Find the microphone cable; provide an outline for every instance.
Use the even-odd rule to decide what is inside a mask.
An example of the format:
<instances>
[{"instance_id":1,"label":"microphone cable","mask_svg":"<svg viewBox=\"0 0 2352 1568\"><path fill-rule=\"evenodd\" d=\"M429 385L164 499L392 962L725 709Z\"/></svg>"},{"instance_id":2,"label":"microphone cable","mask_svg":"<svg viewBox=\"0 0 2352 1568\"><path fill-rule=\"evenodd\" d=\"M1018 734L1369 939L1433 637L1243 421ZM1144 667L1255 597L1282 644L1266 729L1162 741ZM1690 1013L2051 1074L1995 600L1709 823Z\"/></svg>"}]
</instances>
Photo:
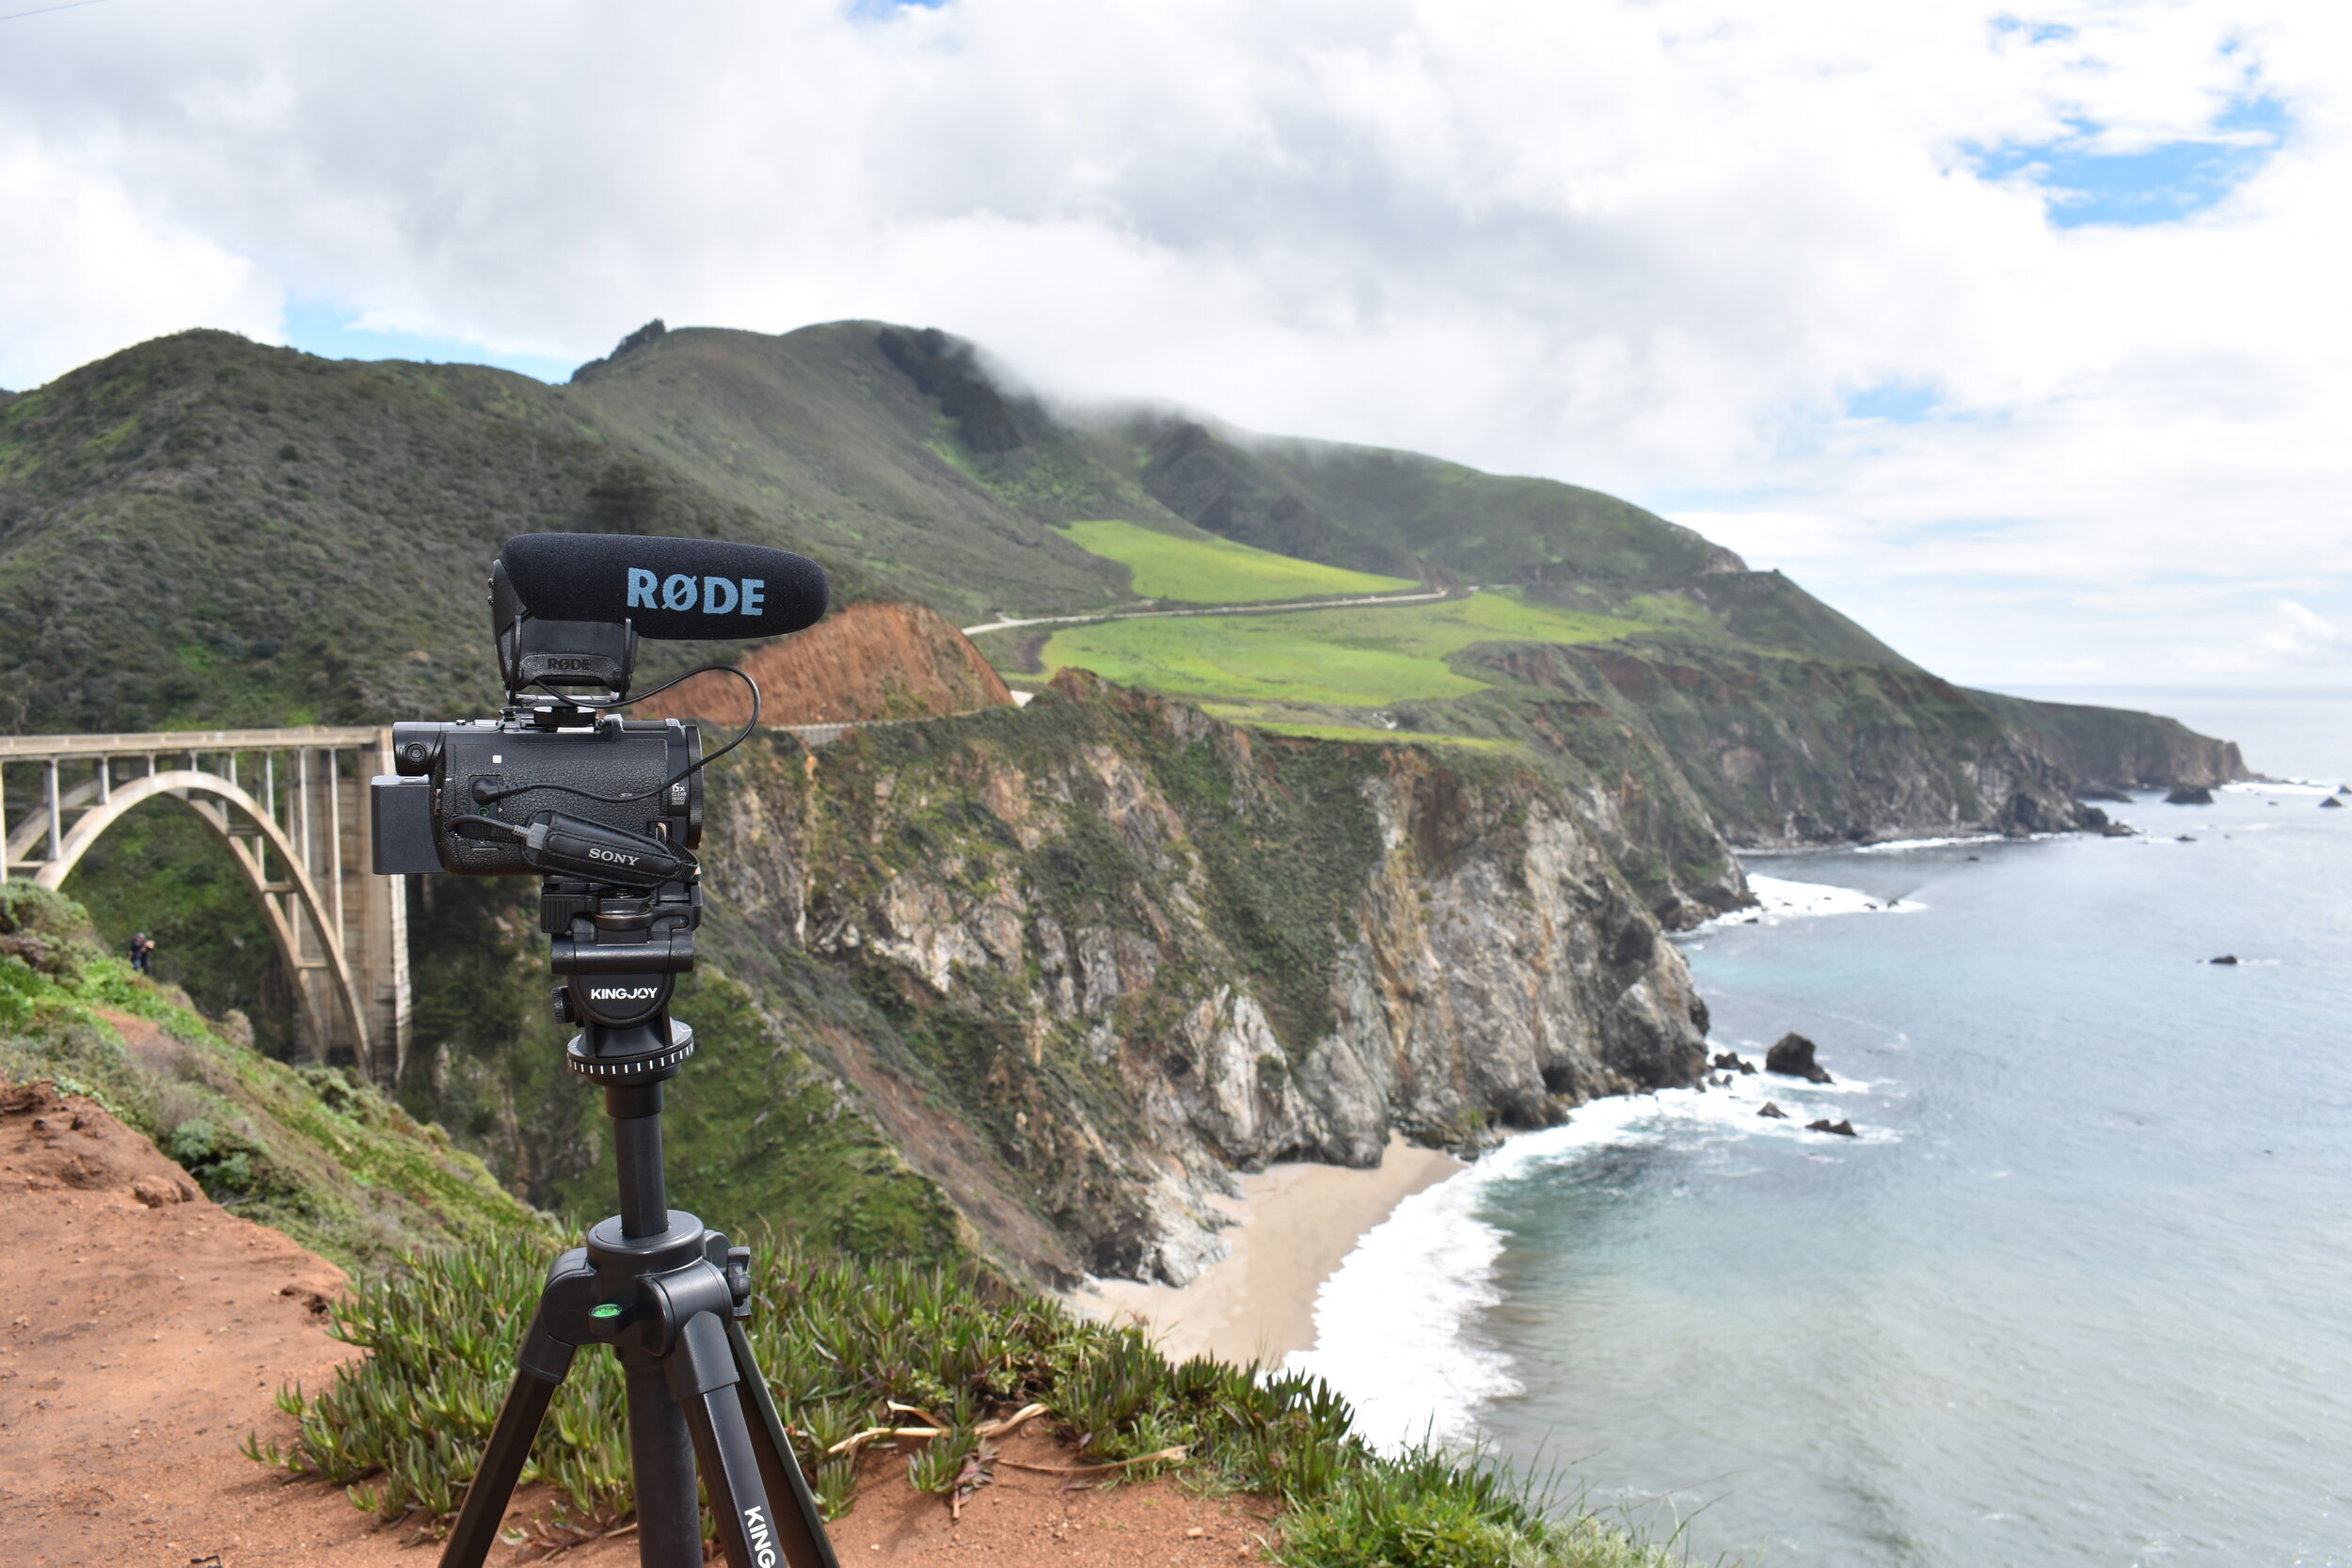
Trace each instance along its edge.
<instances>
[{"instance_id":1,"label":"microphone cable","mask_svg":"<svg viewBox=\"0 0 2352 1568\"><path fill-rule=\"evenodd\" d=\"M629 795L608 796L560 784L539 783L476 793L476 804L491 804L519 794L539 791L566 794L599 803L628 804L660 795L741 744L758 725L763 699L757 681L738 666L713 664L696 668L635 697L580 700L556 691L540 681L532 683L573 706L599 713L650 699L699 674L714 673L735 675L751 689L752 716L740 731L725 744L654 787Z\"/></svg>"}]
</instances>

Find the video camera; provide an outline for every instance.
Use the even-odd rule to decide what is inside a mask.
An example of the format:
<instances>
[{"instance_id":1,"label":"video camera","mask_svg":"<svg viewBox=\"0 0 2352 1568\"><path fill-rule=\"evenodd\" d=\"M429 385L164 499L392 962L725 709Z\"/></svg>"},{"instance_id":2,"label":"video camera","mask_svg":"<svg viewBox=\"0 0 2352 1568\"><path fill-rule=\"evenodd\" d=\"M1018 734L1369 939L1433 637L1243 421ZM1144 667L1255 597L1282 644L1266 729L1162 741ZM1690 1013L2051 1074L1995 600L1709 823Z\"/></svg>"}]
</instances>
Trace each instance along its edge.
<instances>
[{"instance_id":1,"label":"video camera","mask_svg":"<svg viewBox=\"0 0 2352 1568\"><path fill-rule=\"evenodd\" d=\"M738 640L797 632L823 616L829 589L817 564L787 551L698 539L545 533L510 538L489 578L489 604L506 702L498 719L403 722L393 725L394 774L371 781L373 870L379 874L542 875L542 927L552 939L554 970L569 978L555 999L559 1020L601 1025L596 1037L614 1060L664 1053L667 1040L609 1037L650 1023L666 1006L675 974L691 970L702 903L695 850L702 835L701 730L678 720L624 720L639 639ZM758 689L741 671L713 666L752 684L756 724Z\"/></svg>"}]
</instances>

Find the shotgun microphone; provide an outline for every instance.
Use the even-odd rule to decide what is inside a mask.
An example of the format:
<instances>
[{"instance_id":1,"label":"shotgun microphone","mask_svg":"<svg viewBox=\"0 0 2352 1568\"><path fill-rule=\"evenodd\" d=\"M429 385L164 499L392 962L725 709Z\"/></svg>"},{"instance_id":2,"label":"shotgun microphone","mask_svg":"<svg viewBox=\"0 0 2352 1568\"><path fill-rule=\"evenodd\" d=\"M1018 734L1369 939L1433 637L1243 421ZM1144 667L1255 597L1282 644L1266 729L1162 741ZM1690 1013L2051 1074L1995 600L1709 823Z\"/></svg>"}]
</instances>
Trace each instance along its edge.
<instances>
[{"instance_id":1,"label":"shotgun microphone","mask_svg":"<svg viewBox=\"0 0 2352 1568\"><path fill-rule=\"evenodd\" d=\"M511 537L500 557L507 582L532 620L631 624L640 637L661 640L752 640L797 632L822 619L828 605L827 577L816 562L782 549L704 539L580 533L532 533Z\"/></svg>"}]
</instances>

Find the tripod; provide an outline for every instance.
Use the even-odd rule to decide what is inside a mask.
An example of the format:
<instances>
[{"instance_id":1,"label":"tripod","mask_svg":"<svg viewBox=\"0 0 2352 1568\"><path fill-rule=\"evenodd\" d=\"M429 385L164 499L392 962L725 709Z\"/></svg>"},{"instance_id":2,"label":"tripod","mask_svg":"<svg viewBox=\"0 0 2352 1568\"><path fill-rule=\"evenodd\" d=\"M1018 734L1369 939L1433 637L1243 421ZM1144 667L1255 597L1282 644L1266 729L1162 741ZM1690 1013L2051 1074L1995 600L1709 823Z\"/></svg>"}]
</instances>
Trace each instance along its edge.
<instances>
[{"instance_id":1,"label":"tripod","mask_svg":"<svg viewBox=\"0 0 2352 1568\"><path fill-rule=\"evenodd\" d=\"M730 1568L838 1568L835 1558L743 1327L751 1313L751 1252L668 1204L662 1149L663 1085L693 1053L693 1032L666 1011L675 974L691 968L700 887L671 883L658 893L551 879L542 886L543 927L554 934L553 968L573 977L555 993L558 1019L584 1025L566 1052L571 1069L605 1086L605 1110L612 1122L621 1209L554 1262L518 1352L516 1373L441 1558L442 1568L482 1568L551 1398L580 1345L610 1343L624 1365L642 1568L698 1568L705 1561L695 1483L699 1467Z\"/></svg>"}]
</instances>

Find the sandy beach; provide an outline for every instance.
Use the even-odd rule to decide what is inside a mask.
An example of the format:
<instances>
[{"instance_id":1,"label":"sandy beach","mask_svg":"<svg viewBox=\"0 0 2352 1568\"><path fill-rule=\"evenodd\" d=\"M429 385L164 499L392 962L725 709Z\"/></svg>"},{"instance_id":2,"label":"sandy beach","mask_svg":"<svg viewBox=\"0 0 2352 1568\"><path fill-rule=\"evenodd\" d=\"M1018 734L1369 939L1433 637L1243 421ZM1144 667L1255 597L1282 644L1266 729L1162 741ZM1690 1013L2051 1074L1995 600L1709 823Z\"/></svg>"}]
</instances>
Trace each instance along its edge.
<instances>
[{"instance_id":1,"label":"sandy beach","mask_svg":"<svg viewBox=\"0 0 2352 1568\"><path fill-rule=\"evenodd\" d=\"M1073 1307L1107 1317L1133 1317L1148 1323L1162 1352L1176 1361L1205 1352L1230 1361L1278 1365L1293 1351L1312 1348L1315 1337L1313 1311L1318 1287L1338 1269L1361 1236L1387 1217L1400 1201L1465 1167L1455 1157L1393 1137L1377 1169L1361 1170L1311 1163L1282 1164L1240 1179L1245 1196L1218 1205L1236 1223L1225 1233L1232 1252L1184 1288L1107 1279L1071 1294Z\"/></svg>"}]
</instances>

